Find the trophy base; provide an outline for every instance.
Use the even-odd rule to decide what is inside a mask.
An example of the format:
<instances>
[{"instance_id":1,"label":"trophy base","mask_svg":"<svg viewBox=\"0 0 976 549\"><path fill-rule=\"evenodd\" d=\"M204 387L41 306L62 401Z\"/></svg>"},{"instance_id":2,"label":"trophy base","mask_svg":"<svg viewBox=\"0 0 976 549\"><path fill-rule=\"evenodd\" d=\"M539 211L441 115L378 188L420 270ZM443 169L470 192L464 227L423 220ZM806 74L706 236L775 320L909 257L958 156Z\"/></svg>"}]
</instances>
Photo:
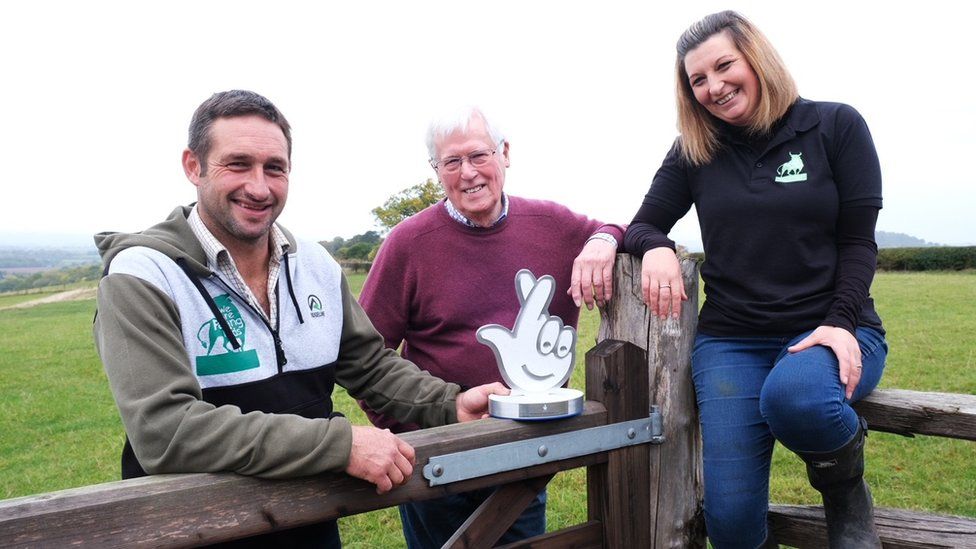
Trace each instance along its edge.
<instances>
[{"instance_id":1,"label":"trophy base","mask_svg":"<svg viewBox=\"0 0 976 549\"><path fill-rule=\"evenodd\" d=\"M527 421L556 419L570 417L581 414L583 410L584 394L579 390L563 388L557 388L544 393L522 393L513 391L509 396L489 395L489 413L492 417Z\"/></svg>"}]
</instances>

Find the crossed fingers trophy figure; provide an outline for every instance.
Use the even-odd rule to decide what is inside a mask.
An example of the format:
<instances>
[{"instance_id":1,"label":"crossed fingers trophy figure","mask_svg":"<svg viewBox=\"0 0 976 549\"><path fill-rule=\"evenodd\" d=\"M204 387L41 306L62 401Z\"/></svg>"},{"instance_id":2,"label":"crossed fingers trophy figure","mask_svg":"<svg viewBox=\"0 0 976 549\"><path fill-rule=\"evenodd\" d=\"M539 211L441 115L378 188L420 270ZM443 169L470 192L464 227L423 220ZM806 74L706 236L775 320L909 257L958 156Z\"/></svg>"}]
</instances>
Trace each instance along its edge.
<instances>
[{"instance_id":1,"label":"crossed fingers trophy figure","mask_svg":"<svg viewBox=\"0 0 976 549\"><path fill-rule=\"evenodd\" d=\"M555 280L550 274L537 278L526 268L516 273L515 284L521 308L512 330L496 324L483 326L476 331L478 341L490 347L495 355L502 378L512 390L510 395L489 395L489 414L495 417L523 420L538 420L562 418L581 414L583 406L583 392L563 387L570 378L574 364L577 335L573 326L565 326L561 318L549 314L548 309L556 290Z\"/></svg>"}]
</instances>

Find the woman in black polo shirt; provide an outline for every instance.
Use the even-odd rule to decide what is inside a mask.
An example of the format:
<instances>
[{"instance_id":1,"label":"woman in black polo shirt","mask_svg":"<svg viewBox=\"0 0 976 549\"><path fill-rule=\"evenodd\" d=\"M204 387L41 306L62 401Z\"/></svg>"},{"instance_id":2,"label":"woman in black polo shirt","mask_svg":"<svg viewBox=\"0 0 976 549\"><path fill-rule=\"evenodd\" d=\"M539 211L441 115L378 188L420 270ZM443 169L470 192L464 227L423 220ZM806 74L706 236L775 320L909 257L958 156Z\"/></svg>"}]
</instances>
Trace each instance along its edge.
<instances>
[{"instance_id":1,"label":"woman in black polo shirt","mask_svg":"<svg viewBox=\"0 0 976 549\"><path fill-rule=\"evenodd\" d=\"M848 105L808 101L799 97L795 83L773 47L753 25L737 13L729 11L709 15L688 29L678 41L676 69L679 137L667 155L624 238L628 251L642 258L643 297L656 316L677 315L686 296L673 242L665 236L692 205L696 206L706 255L701 270L707 296L701 311L693 358L693 375L703 431L706 523L711 543L718 548L775 546L766 529L769 468L774 438L805 460L810 483L823 494L831 547L881 547L874 526L870 492L863 480L865 426L849 404L869 394L881 379L887 350L882 324L868 295L876 264L875 223L882 203L880 166L868 128L859 114Z\"/></svg>"}]
</instances>

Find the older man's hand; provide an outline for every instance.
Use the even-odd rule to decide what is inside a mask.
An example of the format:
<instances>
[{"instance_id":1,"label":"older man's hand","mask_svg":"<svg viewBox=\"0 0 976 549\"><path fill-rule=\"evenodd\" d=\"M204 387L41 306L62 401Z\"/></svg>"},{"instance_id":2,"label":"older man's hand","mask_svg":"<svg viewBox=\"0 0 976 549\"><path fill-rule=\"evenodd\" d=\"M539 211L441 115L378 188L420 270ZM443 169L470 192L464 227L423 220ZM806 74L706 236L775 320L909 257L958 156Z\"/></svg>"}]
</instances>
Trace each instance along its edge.
<instances>
[{"instance_id":1,"label":"older man's hand","mask_svg":"<svg viewBox=\"0 0 976 549\"><path fill-rule=\"evenodd\" d=\"M374 427L352 426L352 446L348 465L345 472L350 475L367 481L375 485L378 494L386 493L396 486L404 483L410 478L415 460L415 452L412 447L387 429L380 430Z\"/></svg>"},{"instance_id":2,"label":"older man's hand","mask_svg":"<svg viewBox=\"0 0 976 549\"><path fill-rule=\"evenodd\" d=\"M612 296L613 274L613 267L616 255L616 247L611 243L601 239L592 239L586 243L582 251L574 260L570 287L568 291L577 307L585 302L588 309L592 310L594 303L599 306L603 306Z\"/></svg>"}]
</instances>

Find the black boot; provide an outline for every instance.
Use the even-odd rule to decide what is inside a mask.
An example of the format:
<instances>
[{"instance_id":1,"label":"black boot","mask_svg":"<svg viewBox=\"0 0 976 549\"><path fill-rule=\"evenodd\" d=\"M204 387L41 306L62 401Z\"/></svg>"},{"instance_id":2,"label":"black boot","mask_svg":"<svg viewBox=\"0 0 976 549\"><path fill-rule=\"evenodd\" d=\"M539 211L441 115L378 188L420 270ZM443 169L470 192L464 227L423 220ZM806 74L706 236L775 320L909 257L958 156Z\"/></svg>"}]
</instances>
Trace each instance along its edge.
<instances>
[{"instance_id":1,"label":"black boot","mask_svg":"<svg viewBox=\"0 0 976 549\"><path fill-rule=\"evenodd\" d=\"M810 484L821 493L826 517L829 545L830 549L881 548L881 543L874 523L872 498L868 485L863 479L864 463L863 451L866 434L866 422L859 417L859 428L853 439L840 449L831 452L817 453L797 453L806 464Z\"/></svg>"}]
</instances>

